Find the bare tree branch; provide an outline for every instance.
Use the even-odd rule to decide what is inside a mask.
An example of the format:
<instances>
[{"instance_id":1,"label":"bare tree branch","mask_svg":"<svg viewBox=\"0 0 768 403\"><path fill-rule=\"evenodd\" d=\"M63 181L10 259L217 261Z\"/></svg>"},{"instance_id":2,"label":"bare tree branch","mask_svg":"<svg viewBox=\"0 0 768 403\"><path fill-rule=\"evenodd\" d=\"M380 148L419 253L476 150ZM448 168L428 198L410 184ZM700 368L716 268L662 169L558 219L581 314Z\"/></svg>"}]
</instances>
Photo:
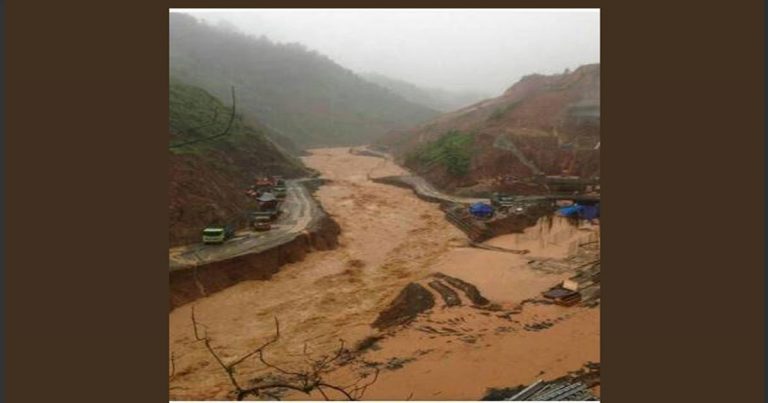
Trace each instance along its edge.
<instances>
[{"instance_id":1,"label":"bare tree branch","mask_svg":"<svg viewBox=\"0 0 768 403\"><path fill-rule=\"evenodd\" d=\"M225 372L230 380L230 381L237 391L242 391L242 389L236 380L234 376L234 372L232 367L225 364L212 348L210 345L210 339L206 338L203 339L205 347L207 348L210 353L215 359Z\"/></svg>"},{"instance_id":2,"label":"bare tree branch","mask_svg":"<svg viewBox=\"0 0 768 403\"><path fill-rule=\"evenodd\" d=\"M279 320L275 316L275 335L256 349L228 363L224 362L212 346L211 340L207 335L200 337L197 331L197 326L205 326L197 323L193 305L191 315L196 340L202 341L207 350L226 374L234 389L234 393L239 401L250 395L258 396L262 393L273 398L279 397L272 391L282 389L286 389L298 391L308 395L316 388L326 400L331 400L324 389L334 390L342 394L349 400L358 400L364 395L368 387L377 381L380 368L376 368L373 379L360 386L361 381L368 377L370 373L363 373L356 382L348 387L339 386L328 383L323 379L323 375L331 371L331 364L336 363L347 351L344 346L344 340L340 339L339 348L330 356L324 356L320 359L310 361L309 368L302 370L287 370L267 361L265 357L265 349L279 340L280 334L280 327ZM235 376L235 367L254 355L258 355L260 362L270 369L276 370L282 375L268 382L254 385L244 389L238 382ZM305 357L309 358L306 342L303 350ZM355 387L349 391L349 387Z\"/></svg>"},{"instance_id":3,"label":"bare tree branch","mask_svg":"<svg viewBox=\"0 0 768 403\"><path fill-rule=\"evenodd\" d=\"M170 360L171 366L171 373L169 376L169 380L174 378L176 373L175 361L174 352L171 352Z\"/></svg>"},{"instance_id":4,"label":"bare tree branch","mask_svg":"<svg viewBox=\"0 0 768 403\"><path fill-rule=\"evenodd\" d=\"M189 133L192 132L196 132L196 131L207 127L212 126L217 123L218 117L218 112L219 112L218 108L213 108L213 115L209 123L195 127L183 130L184 131ZM183 131L178 129L175 129L179 132ZM172 123L171 126L173 126Z\"/></svg>"},{"instance_id":5,"label":"bare tree branch","mask_svg":"<svg viewBox=\"0 0 768 403\"><path fill-rule=\"evenodd\" d=\"M267 362L264 356L264 351L260 349L259 354L259 358L262 363L266 366L284 374L289 375L295 376L301 378L309 378L305 372L292 372L281 368L273 364Z\"/></svg>"},{"instance_id":6,"label":"bare tree branch","mask_svg":"<svg viewBox=\"0 0 768 403\"><path fill-rule=\"evenodd\" d=\"M195 316L195 307L193 304L191 307L191 321L192 321L195 340L200 341L204 339L200 337L198 333L198 327Z\"/></svg>"},{"instance_id":7,"label":"bare tree branch","mask_svg":"<svg viewBox=\"0 0 768 403\"><path fill-rule=\"evenodd\" d=\"M318 385L317 387L318 391L319 391L326 401L327 401L331 400L329 398L322 389L322 387Z\"/></svg>"},{"instance_id":8,"label":"bare tree branch","mask_svg":"<svg viewBox=\"0 0 768 403\"><path fill-rule=\"evenodd\" d=\"M309 395L309 391L304 388L296 386L291 384L285 383L273 383L269 384L261 385L251 388L247 389L241 389L237 391L237 399L238 401L242 400L249 395L260 395L261 390L268 389L275 389L282 388L294 390L301 392L305 394Z\"/></svg>"},{"instance_id":9,"label":"bare tree branch","mask_svg":"<svg viewBox=\"0 0 768 403\"><path fill-rule=\"evenodd\" d=\"M358 400L362 398L366 391L368 387L374 384L377 380L380 372L380 368L376 368L375 370L373 379L369 382L360 387L355 387L357 388L353 389L352 393L355 397L355 400Z\"/></svg>"},{"instance_id":10,"label":"bare tree branch","mask_svg":"<svg viewBox=\"0 0 768 403\"><path fill-rule=\"evenodd\" d=\"M337 386L332 385L325 383L318 383L317 386L327 387L328 388L333 389L341 393L346 396L348 400L353 401L351 400L356 400L351 394L342 388Z\"/></svg>"},{"instance_id":11,"label":"bare tree branch","mask_svg":"<svg viewBox=\"0 0 768 403\"><path fill-rule=\"evenodd\" d=\"M227 135L229 132L235 119L236 113L236 109L235 88L231 86L232 106L232 112L228 123L226 127L223 132L218 134L202 138L192 140L176 144L170 145L169 148L170 149L176 148L200 142L207 141ZM206 125L197 128L207 127L211 125Z\"/></svg>"},{"instance_id":12,"label":"bare tree branch","mask_svg":"<svg viewBox=\"0 0 768 403\"><path fill-rule=\"evenodd\" d=\"M275 317L275 324L276 332L274 338L268 341L264 344L255 350L232 362L229 366L233 367L239 364L248 358L258 353L260 354L266 347L276 342L279 338L280 334L279 325L279 321L277 317Z\"/></svg>"}]
</instances>

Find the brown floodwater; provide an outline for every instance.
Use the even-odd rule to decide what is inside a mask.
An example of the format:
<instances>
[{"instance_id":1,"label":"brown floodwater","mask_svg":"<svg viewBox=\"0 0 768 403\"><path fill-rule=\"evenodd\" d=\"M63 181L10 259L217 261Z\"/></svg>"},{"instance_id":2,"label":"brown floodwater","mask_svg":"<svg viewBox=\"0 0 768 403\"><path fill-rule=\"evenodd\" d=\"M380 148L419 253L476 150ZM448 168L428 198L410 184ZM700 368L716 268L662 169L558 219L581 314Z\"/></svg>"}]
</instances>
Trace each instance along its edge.
<instances>
[{"instance_id":1,"label":"brown floodwater","mask_svg":"<svg viewBox=\"0 0 768 403\"><path fill-rule=\"evenodd\" d=\"M578 252L579 245L599 239L599 227L576 227L561 219L545 220L521 234L511 234L489 240L491 245L532 251L526 256L467 247L466 236L445 220L437 204L421 201L410 190L372 182L368 178L406 173L388 159L352 155L347 148L313 150L303 161L332 182L319 188L315 196L342 228L339 249L309 253L304 261L286 265L269 281L246 281L195 302L196 317L225 361L239 357L269 339L274 333L274 316L280 319L281 339L267 350L270 359L289 367L302 361L304 346L313 356L332 353L342 338L349 347L368 336L379 334L369 325L409 281L424 283L436 271L473 283L490 300L508 309L570 276L569 272L532 270L528 260L563 259ZM384 370L363 398L381 400L429 400L480 399L488 387L503 387L562 376L590 361L599 362L599 309L545 305L525 305L522 312L506 318L470 307L466 300L463 306L445 308L438 305L406 327L393 331L364 354L364 360L385 363L399 360L403 363ZM194 340L189 304L170 312L169 346L175 358L176 375L170 383L171 400L220 400L230 398L231 384L202 344ZM238 379L247 380L270 372L254 358L236 367ZM525 330L524 325L552 321L554 326L536 332ZM337 378L340 383L351 376L344 367L328 375L330 380ZM295 392L286 394L281 398L299 400L322 398ZM438 329L438 333L423 331L427 328Z\"/></svg>"}]
</instances>

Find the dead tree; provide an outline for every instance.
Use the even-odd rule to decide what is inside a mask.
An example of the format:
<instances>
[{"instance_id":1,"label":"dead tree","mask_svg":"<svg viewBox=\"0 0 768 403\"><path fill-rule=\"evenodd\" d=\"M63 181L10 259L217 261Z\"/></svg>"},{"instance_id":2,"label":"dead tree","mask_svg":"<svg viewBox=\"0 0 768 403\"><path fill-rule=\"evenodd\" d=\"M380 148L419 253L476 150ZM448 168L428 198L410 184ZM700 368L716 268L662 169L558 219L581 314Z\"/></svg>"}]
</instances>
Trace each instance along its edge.
<instances>
[{"instance_id":1,"label":"dead tree","mask_svg":"<svg viewBox=\"0 0 768 403\"><path fill-rule=\"evenodd\" d=\"M206 333L201 336L197 326L206 327L197 322L193 305L191 312L191 318L195 340L202 343L221 369L223 370L234 389L234 394L239 402L249 396L258 396L263 395L279 400L279 391L283 389L295 390L308 395L316 389L326 400L332 400L327 393L332 390L340 394L347 400L360 400L364 395L369 387L377 381L380 369L375 366L372 374L368 372L360 372L353 383L346 385L338 385L327 382L324 376L340 365L352 364L356 359L344 345L344 341L340 340L339 348L331 355L315 358L308 353L306 343L304 347L304 368L297 370L291 370L283 368L267 360L266 355L267 347L277 342L280 336L280 328L279 319L275 317L275 335L257 348L229 362L224 362L216 351L211 345L211 340ZM266 382L263 378L256 380L255 385L243 386L235 375L236 367L252 357L256 357L266 367L275 371Z\"/></svg>"}]
</instances>

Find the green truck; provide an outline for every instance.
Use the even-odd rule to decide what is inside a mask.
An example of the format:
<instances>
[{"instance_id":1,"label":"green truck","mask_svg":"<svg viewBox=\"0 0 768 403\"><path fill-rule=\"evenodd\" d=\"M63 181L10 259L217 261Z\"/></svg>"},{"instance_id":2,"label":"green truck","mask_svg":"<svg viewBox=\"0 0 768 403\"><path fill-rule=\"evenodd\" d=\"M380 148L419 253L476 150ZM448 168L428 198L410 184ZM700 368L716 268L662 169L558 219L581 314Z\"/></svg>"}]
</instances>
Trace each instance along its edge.
<instances>
[{"instance_id":1,"label":"green truck","mask_svg":"<svg viewBox=\"0 0 768 403\"><path fill-rule=\"evenodd\" d=\"M233 227L229 225L211 225L202 230L202 239L204 244L220 244L233 237L234 237L235 232Z\"/></svg>"},{"instance_id":2,"label":"green truck","mask_svg":"<svg viewBox=\"0 0 768 403\"><path fill-rule=\"evenodd\" d=\"M287 185L285 179L282 178L282 176L273 176L274 186L271 188L276 197L281 200L285 198L287 194Z\"/></svg>"}]
</instances>

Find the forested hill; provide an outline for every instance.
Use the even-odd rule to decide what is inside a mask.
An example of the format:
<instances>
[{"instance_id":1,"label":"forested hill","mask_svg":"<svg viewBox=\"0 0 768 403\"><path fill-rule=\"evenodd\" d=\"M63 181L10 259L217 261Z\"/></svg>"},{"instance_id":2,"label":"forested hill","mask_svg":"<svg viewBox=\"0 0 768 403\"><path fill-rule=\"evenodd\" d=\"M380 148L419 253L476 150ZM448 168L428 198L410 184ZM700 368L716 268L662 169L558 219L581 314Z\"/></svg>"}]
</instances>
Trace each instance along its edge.
<instances>
[{"instance_id":1,"label":"forested hill","mask_svg":"<svg viewBox=\"0 0 768 403\"><path fill-rule=\"evenodd\" d=\"M230 85L236 88L238 110L242 111L247 121L250 116L275 132L287 137L301 147L310 147L364 144L388 131L407 128L436 116L437 112L427 107L413 103L379 86L369 82L325 56L297 44L277 44L264 37L259 38L217 28L183 13L170 13L170 73L179 80L203 88L225 102L230 102Z\"/></svg>"},{"instance_id":2,"label":"forested hill","mask_svg":"<svg viewBox=\"0 0 768 403\"><path fill-rule=\"evenodd\" d=\"M289 178L308 176L308 172L299 159L289 155L284 148L276 144L267 137L268 130L253 124L244 124L239 115L232 115L232 109L202 89L182 84L171 77L169 89L169 129L170 135L169 158L169 238L171 245L199 242L201 228L214 222L241 224L248 201L243 192L257 175L282 175Z\"/></svg>"}]
</instances>

